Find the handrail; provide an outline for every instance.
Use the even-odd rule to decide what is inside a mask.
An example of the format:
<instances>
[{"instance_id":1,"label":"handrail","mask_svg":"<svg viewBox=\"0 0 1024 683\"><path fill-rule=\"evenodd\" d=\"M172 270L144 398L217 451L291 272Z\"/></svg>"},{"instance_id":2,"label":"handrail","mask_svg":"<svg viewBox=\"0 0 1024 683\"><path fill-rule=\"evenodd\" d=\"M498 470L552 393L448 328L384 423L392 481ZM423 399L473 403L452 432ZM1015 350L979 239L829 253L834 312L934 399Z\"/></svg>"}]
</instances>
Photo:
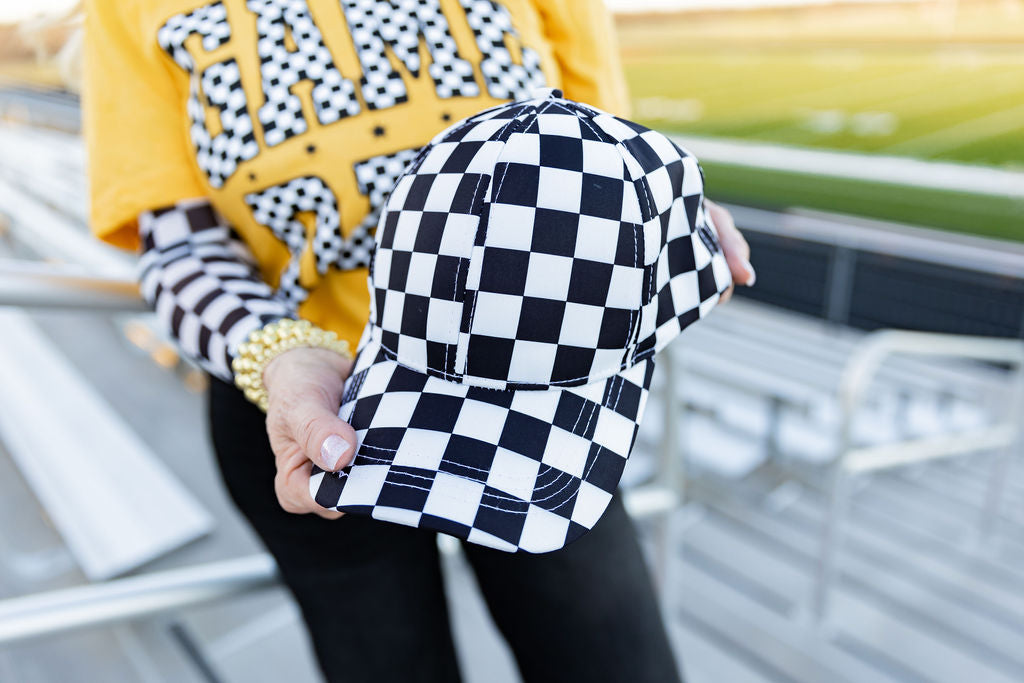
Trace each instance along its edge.
<instances>
[{"instance_id":1,"label":"handrail","mask_svg":"<svg viewBox=\"0 0 1024 683\"><path fill-rule=\"evenodd\" d=\"M276 585L278 578L276 563L268 553L262 553L235 559L140 575L98 583L0 600L0 645L68 631L137 619L231 597L243 593ZM661 514L678 507L679 498L668 482L630 489L624 501L631 515L638 517ZM457 543L452 546L442 546L442 551L459 548ZM661 553L667 556L668 548L660 548ZM664 449L663 454L671 454L671 449Z\"/></svg>"},{"instance_id":2,"label":"handrail","mask_svg":"<svg viewBox=\"0 0 1024 683\"><path fill-rule=\"evenodd\" d=\"M908 186L985 195L1024 197L1020 171L977 165L862 152L833 150L744 139L702 135L668 133L673 140L707 161L761 170L779 171L809 175L822 175L844 179L886 183L897 186ZM25 114L60 120L66 132L75 133L80 129L78 96L71 94L8 85L0 89L0 110L6 102L14 102Z\"/></svg>"},{"instance_id":3,"label":"handrail","mask_svg":"<svg viewBox=\"0 0 1024 683\"><path fill-rule=\"evenodd\" d=\"M1024 346L1019 341L886 330L869 336L869 341L852 356L844 372L839 394L843 410L840 456L835 469L832 502L825 525L819 569L811 604L818 619L824 615L829 588L834 580L837 529L849 495L849 477L857 473L982 449L1006 448L994 469L982 523L983 534L993 527L1011 445L1021 440L1020 418L982 429L947 437L854 450L850 442L851 419L885 358L893 354L956 356L1007 363L1017 366L1017 382L1010 408L1010 417L1024 414ZM270 555L257 555L9 599L0 600L0 645L55 633L140 618L197 605L275 585L278 573ZM82 224L52 207L25 197L16 183L0 177L0 208L11 215L11 235L41 254L89 263L92 269L63 264L0 260L0 306L113 311L145 311L134 277L129 256L101 246L80 229ZM930 230L879 221L800 210L780 212L728 205L743 230L804 239L844 249L858 249L1020 278L1024 270L1024 249L979 238L951 237L935 243ZM628 502L631 513L652 514L676 506L684 494L685 479L672 456L675 438L665 438L657 485L634 491ZM663 581L668 558L667 525L659 529L659 576ZM666 385L665 421L671 431L679 399Z\"/></svg>"},{"instance_id":4,"label":"handrail","mask_svg":"<svg viewBox=\"0 0 1024 683\"><path fill-rule=\"evenodd\" d=\"M1009 447L1014 444L1018 430L1018 425L1009 421L998 424L951 434L941 434L936 436L900 441L862 448L848 450L841 464L847 474L859 474L946 457L950 457Z\"/></svg>"},{"instance_id":5,"label":"handrail","mask_svg":"<svg viewBox=\"0 0 1024 683\"><path fill-rule=\"evenodd\" d=\"M0 602L0 645L55 633L144 617L229 597L241 593L274 585L277 580L277 568L269 554L256 554L247 557L120 579L94 584L7 599Z\"/></svg>"},{"instance_id":6,"label":"handrail","mask_svg":"<svg viewBox=\"0 0 1024 683\"><path fill-rule=\"evenodd\" d=\"M723 202L742 231L796 239L856 251L864 251L909 260L1004 276L1015 280L1024 277L1024 244L1016 244L1005 240L953 233L935 229L888 221L800 208L776 211Z\"/></svg>"},{"instance_id":7,"label":"handrail","mask_svg":"<svg viewBox=\"0 0 1024 683\"><path fill-rule=\"evenodd\" d=\"M106 245L88 234L81 222L31 196L8 178L0 176L0 217L6 216L11 237L44 258L79 264L93 268L95 272L116 277L130 277L135 274L134 256Z\"/></svg>"},{"instance_id":8,"label":"handrail","mask_svg":"<svg viewBox=\"0 0 1024 683\"><path fill-rule=\"evenodd\" d=\"M836 558L839 541L839 525L846 512L851 492L851 478L859 474L950 456L996 450L1000 451L993 467L980 526L982 539L986 537L994 526L999 509L1004 482L1011 459L1024 438L1021 416L1024 412L1024 342L1017 340L899 330L882 330L871 333L850 358L841 377L838 393L841 414L838 453L832 472L830 505L823 525L818 567L811 597L812 618L820 623L827 611L829 591L837 573ZM1004 420L985 427L929 439L857 449L852 440L853 421L884 361L896 354L923 356L941 356L1006 364L1014 368L1011 391Z\"/></svg>"},{"instance_id":9,"label":"handrail","mask_svg":"<svg viewBox=\"0 0 1024 683\"><path fill-rule=\"evenodd\" d=\"M750 169L774 171L829 177L841 180L883 183L898 187L915 187L933 190L1003 197L1024 198L1024 172L987 166L875 153L816 148L743 139L687 134L671 136L675 141L704 161L738 166Z\"/></svg>"},{"instance_id":10,"label":"handrail","mask_svg":"<svg viewBox=\"0 0 1024 683\"><path fill-rule=\"evenodd\" d=\"M130 277L98 277L91 270L76 265L43 263L14 259L0 259L0 306L86 310L143 311L148 309L139 294L137 282Z\"/></svg>"},{"instance_id":11,"label":"handrail","mask_svg":"<svg viewBox=\"0 0 1024 683\"><path fill-rule=\"evenodd\" d=\"M869 334L866 340L853 354L849 360L840 382L839 395L842 408L850 414L858 408L863 400L867 389L885 359L893 354L903 354L921 356L941 356L1010 364L1019 368L1024 367L1024 344L1019 340L903 330L881 330Z\"/></svg>"}]
</instances>

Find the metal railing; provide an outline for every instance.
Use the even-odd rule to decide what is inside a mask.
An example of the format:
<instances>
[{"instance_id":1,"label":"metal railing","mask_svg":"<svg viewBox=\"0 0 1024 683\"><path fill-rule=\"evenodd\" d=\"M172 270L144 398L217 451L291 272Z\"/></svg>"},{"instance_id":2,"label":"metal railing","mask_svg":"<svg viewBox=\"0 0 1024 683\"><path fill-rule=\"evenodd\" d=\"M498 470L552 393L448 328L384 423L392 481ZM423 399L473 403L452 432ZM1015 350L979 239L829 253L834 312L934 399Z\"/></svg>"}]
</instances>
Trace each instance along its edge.
<instances>
[{"instance_id":1,"label":"metal railing","mask_svg":"<svg viewBox=\"0 0 1024 683\"><path fill-rule=\"evenodd\" d=\"M980 531L982 538L990 532L998 514L1002 482L1022 429L1018 418L1024 411L1024 346L1019 341L900 331L884 331L871 334L849 360L838 392L842 409L841 443L832 481L832 504L824 525L819 566L810 602L816 622L825 615L829 591L835 580L839 530L849 501L851 479L860 474L936 458L984 450L1004 449L993 471ZM949 356L1004 363L1017 367L1014 397L1009 406L1007 420L986 428L956 435L862 448L853 447L850 437L851 422L883 360L894 354ZM0 644L71 630L131 620L222 599L275 584L277 571L270 556L263 554L233 560L156 573L0 601ZM115 276L95 277L90 270L78 266L0 260L0 306L106 311L144 311L135 283L119 268ZM677 461L676 419L682 402L667 382L663 382L664 437L658 457L658 474L650 485L630 491L625 503L635 516L659 515L677 508L685 499L684 479ZM655 528L656 571L660 584L665 582L670 552L667 518L662 516ZM670 353L661 358L661 366L671 368L673 360Z\"/></svg>"},{"instance_id":2,"label":"metal railing","mask_svg":"<svg viewBox=\"0 0 1024 683\"><path fill-rule=\"evenodd\" d=\"M849 358L839 390L842 413L839 454L831 476L831 505L823 527L819 563L809 603L816 622L826 615L830 590L835 581L841 529L850 500L852 479L862 474L933 459L987 450L1002 450L992 470L978 537L990 535L998 516L1006 470L1021 439L1020 415L1024 414L1024 346L1015 341L893 331L870 334L862 347ZM1018 369L1006 420L989 427L955 435L860 448L851 443L851 424L883 360L894 354L951 356L1007 363ZM0 601L0 645L68 631L133 620L208 603L276 585L277 571L273 559L265 553L246 557L14 598ZM67 258L93 268L0 259L0 306L106 312L135 312L145 310L126 260L89 238L75 221L54 208L25 200L17 186L0 178L0 206L18 205L18 214L11 224L13 236L39 253ZM924 232L877 221L842 219L816 212L780 213L729 205L737 223L745 230L827 244L835 249L836 256L828 282L828 317L838 321L849 307L854 253L864 250L961 268L976 268L1018 279L1024 270L1024 249L994 249L989 241L964 239L937 246ZM678 508L686 499L685 481L677 455L680 396L663 381L664 436L659 452L658 473L651 485L632 490L625 501L632 515L656 515ZM661 516L656 525L656 568L659 582L664 585L671 551L667 516ZM662 368L670 368L675 360L670 352L659 359Z\"/></svg>"},{"instance_id":3,"label":"metal railing","mask_svg":"<svg viewBox=\"0 0 1024 683\"><path fill-rule=\"evenodd\" d=\"M0 645L72 630L128 621L227 598L249 591L274 585L277 581L277 570L273 558L266 553L247 557L24 596L0 601ZM133 312L146 310L135 281L124 276L98 277L82 266L63 264L50 264L12 259L0 259L0 307L39 308L97 312ZM627 491L624 502L632 517L645 517L664 514L678 507L681 501L672 442L667 441L660 451L657 475L651 483ZM656 576L664 581L668 559L668 525L663 523L655 531ZM678 409L678 399L665 382L664 394L665 425L675 425L670 418ZM440 544L443 552L458 552L458 544Z\"/></svg>"},{"instance_id":4,"label":"metal railing","mask_svg":"<svg viewBox=\"0 0 1024 683\"><path fill-rule=\"evenodd\" d=\"M131 277L96 277L91 270L80 266L67 264L47 264L16 259L0 259L0 305L30 308L38 308L130 312L140 312L148 309L140 297L137 282Z\"/></svg>"},{"instance_id":5,"label":"metal railing","mask_svg":"<svg viewBox=\"0 0 1024 683\"><path fill-rule=\"evenodd\" d=\"M810 602L815 622L826 616L829 592L835 580L840 528L848 506L854 476L944 457L1001 449L990 479L979 536L987 538L997 519L1005 474L1022 434L1020 417L1024 412L1024 345L1020 341L889 330L869 334L847 362L838 391L841 413L839 454L833 468L830 509L823 526L819 562ZM852 423L885 359L894 355L941 356L1001 363L1015 367L1013 389L1004 420L992 425L956 434L857 448L851 441ZM0 644L70 630L135 619L224 598L275 583L276 569L270 555L260 555L0 601ZM123 279L88 277L81 268L0 260L0 306L41 306L92 311L142 310L134 283ZM628 492L627 505L634 516L660 515L678 507L685 498L684 482L676 458L679 397L668 382L663 382L662 403L665 432L659 454L658 473L652 484ZM667 520L662 517L655 528L656 571L660 584L665 582L670 550ZM670 370L674 362L670 353L660 363Z\"/></svg>"},{"instance_id":6,"label":"metal railing","mask_svg":"<svg viewBox=\"0 0 1024 683\"><path fill-rule=\"evenodd\" d=\"M274 585L277 580L277 569L273 559L266 553L246 557L77 587L24 596L0 601L0 645L72 630L131 620L201 604Z\"/></svg>"},{"instance_id":7,"label":"metal railing","mask_svg":"<svg viewBox=\"0 0 1024 683\"><path fill-rule=\"evenodd\" d=\"M756 300L818 316L834 323L867 329L900 327L910 320L913 327L947 333L1024 338L1024 243L951 233L904 224L803 209L792 209L782 212L742 206L727 205L753 247L760 276L758 288L742 294ZM1007 309L1002 314L980 314L979 301L990 301ZM920 284L917 288L904 286L911 281Z\"/></svg>"},{"instance_id":8,"label":"metal railing","mask_svg":"<svg viewBox=\"0 0 1024 683\"><path fill-rule=\"evenodd\" d=\"M840 415L838 456L833 466L830 484L830 504L823 526L818 566L811 596L812 617L818 623L826 617L829 592L836 578L841 524L848 510L854 478L860 475L946 457L990 451L999 451L991 473L980 523L980 537L985 538L991 533L997 518L1007 471L1015 452L1022 444L1022 417L1024 413L1024 343L1014 340L893 330L884 330L870 334L851 356L843 372L838 391ZM1005 414L1002 421L969 431L865 447L855 445L852 438L853 422L885 360L895 355L944 357L1004 364L1015 368Z\"/></svg>"}]
</instances>

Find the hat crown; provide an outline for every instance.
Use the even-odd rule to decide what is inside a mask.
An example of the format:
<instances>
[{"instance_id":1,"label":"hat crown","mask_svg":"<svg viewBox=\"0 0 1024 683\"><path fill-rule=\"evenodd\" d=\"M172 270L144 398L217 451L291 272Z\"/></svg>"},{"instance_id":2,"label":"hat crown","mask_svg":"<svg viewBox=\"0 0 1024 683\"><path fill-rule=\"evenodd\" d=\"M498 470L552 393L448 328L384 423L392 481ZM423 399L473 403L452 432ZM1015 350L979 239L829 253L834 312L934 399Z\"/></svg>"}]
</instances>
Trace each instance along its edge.
<instances>
[{"instance_id":1,"label":"hat crown","mask_svg":"<svg viewBox=\"0 0 1024 683\"><path fill-rule=\"evenodd\" d=\"M394 359L407 367L456 382L501 389L549 388L587 384L612 375L654 353L684 326L682 315L700 315L699 304L725 288L710 266L718 246L712 231L698 239L699 227L704 223L702 174L694 158L654 131L568 100L553 90L547 96L487 110L444 131L425 147L398 181L383 210L377 232L377 248L371 268L371 334Z\"/></svg>"}]
</instances>

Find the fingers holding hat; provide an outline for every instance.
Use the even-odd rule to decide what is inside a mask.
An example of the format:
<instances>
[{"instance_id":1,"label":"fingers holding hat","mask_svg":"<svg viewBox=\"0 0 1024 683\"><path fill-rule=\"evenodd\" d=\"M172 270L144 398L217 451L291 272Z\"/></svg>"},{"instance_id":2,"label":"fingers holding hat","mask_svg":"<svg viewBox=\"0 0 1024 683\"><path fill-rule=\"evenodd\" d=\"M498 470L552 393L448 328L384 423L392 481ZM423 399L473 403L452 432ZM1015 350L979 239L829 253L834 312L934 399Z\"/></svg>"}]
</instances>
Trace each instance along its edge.
<instances>
[{"instance_id":1,"label":"fingers holding hat","mask_svg":"<svg viewBox=\"0 0 1024 683\"><path fill-rule=\"evenodd\" d=\"M750 262L750 247L736 226L730 212L723 207L705 198L705 205L718 232L718 237L730 269L733 281L737 284L748 286L754 286L756 279L756 274ZM723 297L723 301L728 299L732 292L731 287Z\"/></svg>"},{"instance_id":2,"label":"fingers holding hat","mask_svg":"<svg viewBox=\"0 0 1024 683\"><path fill-rule=\"evenodd\" d=\"M289 512L300 514L312 512L327 518L336 518L341 514L323 508L315 503L309 492L309 480L313 463L325 471L336 471L347 466L354 457L357 439L353 428L337 416L344 382L351 368L350 361L324 349L298 348L281 354L269 364L264 376L269 398L266 424L271 446L277 463L275 489L281 507Z\"/></svg>"},{"instance_id":3,"label":"fingers holding hat","mask_svg":"<svg viewBox=\"0 0 1024 683\"><path fill-rule=\"evenodd\" d=\"M340 512L322 507L316 503L310 495L309 484L312 468L312 464L301 451L295 449L285 456L277 458L277 470L274 480L275 493L279 504L284 511L293 514L305 514L312 513L327 519L336 519L344 515Z\"/></svg>"},{"instance_id":4,"label":"fingers holding hat","mask_svg":"<svg viewBox=\"0 0 1024 683\"><path fill-rule=\"evenodd\" d=\"M328 409L329 401L318 392L309 392L294 401L273 405L268 413L268 430L277 468L274 485L279 504L287 512L295 514L314 513L329 520L340 517L341 513L324 508L316 503L310 494L309 481L314 463L323 470L336 471L348 465L354 457L356 438L353 428L336 416L336 410Z\"/></svg>"},{"instance_id":5,"label":"fingers holding hat","mask_svg":"<svg viewBox=\"0 0 1024 683\"><path fill-rule=\"evenodd\" d=\"M306 457L325 471L336 471L350 464L355 454L356 435L352 427L337 417L336 411L315 402L311 402L301 407L295 419L296 440L301 446Z\"/></svg>"}]
</instances>

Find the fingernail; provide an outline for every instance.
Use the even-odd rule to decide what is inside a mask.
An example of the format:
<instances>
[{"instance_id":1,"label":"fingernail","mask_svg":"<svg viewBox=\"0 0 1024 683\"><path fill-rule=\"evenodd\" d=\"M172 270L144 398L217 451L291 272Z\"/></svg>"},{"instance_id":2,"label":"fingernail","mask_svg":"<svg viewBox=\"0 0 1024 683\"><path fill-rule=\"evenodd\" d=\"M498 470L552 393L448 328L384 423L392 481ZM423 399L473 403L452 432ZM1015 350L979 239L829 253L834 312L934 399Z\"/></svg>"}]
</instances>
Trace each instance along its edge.
<instances>
[{"instance_id":1,"label":"fingernail","mask_svg":"<svg viewBox=\"0 0 1024 683\"><path fill-rule=\"evenodd\" d=\"M335 469L339 461L344 455L351 445L348 441L337 435L330 435L324 441L321 448L321 455L324 465L331 470Z\"/></svg>"},{"instance_id":2,"label":"fingernail","mask_svg":"<svg viewBox=\"0 0 1024 683\"><path fill-rule=\"evenodd\" d=\"M743 260L742 264L744 268L748 273L749 277L745 283L745 286L751 287L755 285L756 279L756 274L749 260Z\"/></svg>"}]
</instances>

